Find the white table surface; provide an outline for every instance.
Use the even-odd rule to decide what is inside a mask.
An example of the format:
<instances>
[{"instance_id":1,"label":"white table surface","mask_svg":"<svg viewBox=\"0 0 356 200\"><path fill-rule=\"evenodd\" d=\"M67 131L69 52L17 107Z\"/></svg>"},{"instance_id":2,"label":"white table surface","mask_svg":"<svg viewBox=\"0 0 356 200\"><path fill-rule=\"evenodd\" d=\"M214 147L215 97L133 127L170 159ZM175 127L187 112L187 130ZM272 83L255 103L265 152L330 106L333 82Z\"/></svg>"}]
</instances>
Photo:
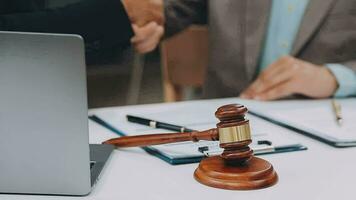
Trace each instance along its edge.
<instances>
[{"instance_id":1,"label":"white table surface","mask_svg":"<svg viewBox=\"0 0 356 200\"><path fill-rule=\"evenodd\" d=\"M300 200L355 199L356 179L356 148L337 149L309 138L288 130L288 135L292 138L296 138L309 148L307 151L303 151L261 156L272 163L279 176L279 181L275 186L265 189L250 191L231 191L211 188L200 184L194 180L193 173L198 164L193 164L172 166L155 157L149 155L140 149L136 148L121 150L115 150L103 173L101 178L90 195L83 197L46 196L30 195L0 195L0 199L24 199L28 200L47 199L93 199L97 200L106 199L127 200L125 199L144 200L166 200L170 199L185 200L218 200L239 199L258 200L277 199ZM102 127L94 122L90 122L90 143L100 143L105 140L116 136L115 134Z\"/></svg>"}]
</instances>

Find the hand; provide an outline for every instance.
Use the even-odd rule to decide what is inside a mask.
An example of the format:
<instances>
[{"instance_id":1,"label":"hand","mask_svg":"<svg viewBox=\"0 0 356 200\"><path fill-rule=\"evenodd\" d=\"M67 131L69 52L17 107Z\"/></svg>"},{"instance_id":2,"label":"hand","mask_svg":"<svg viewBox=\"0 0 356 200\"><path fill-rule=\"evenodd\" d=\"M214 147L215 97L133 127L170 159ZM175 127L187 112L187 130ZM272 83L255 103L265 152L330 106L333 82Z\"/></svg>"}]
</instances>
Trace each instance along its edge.
<instances>
[{"instance_id":1,"label":"hand","mask_svg":"<svg viewBox=\"0 0 356 200\"><path fill-rule=\"evenodd\" d=\"M138 53L147 53L155 49L159 43L161 38L164 34L164 30L163 26L159 25L155 22L150 22L150 23L142 27L138 27L138 26L134 24L132 25L135 35L131 40L132 45L133 45Z\"/></svg>"},{"instance_id":2,"label":"hand","mask_svg":"<svg viewBox=\"0 0 356 200\"><path fill-rule=\"evenodd\" d=\"M332 96L335 92L338 86L337 80L334 76L326 67L314 65L314 64L289 56L286 56L281 58L272 64L260 74L256 81L254 81L239 97L244 98L260 100L275 100L294 94L299 94L314 98L326 98Z\"/></svg>"},{"instance_id":3,"label":"hand","mask_svg":"<svg viewBox=\"0 0 356 200\"><path fill-rule=\"evenodd\" d=\"M152 21L158 22L156 23L162 25L164 24L164 21L163 0L122 0L122 2L129 17L132 24L136 24L140 27Z\"/></svg>"}]
</instances>

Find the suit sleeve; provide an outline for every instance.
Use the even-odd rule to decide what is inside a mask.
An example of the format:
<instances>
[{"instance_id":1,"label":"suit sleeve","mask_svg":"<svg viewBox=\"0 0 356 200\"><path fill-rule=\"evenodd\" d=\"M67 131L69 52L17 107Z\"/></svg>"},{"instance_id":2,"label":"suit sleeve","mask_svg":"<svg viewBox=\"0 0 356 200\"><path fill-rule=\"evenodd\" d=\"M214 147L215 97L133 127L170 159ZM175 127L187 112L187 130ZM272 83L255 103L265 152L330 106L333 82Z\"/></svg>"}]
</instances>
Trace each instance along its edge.
<instances>
[{"instance_id":1,"label":"suit sleeve","mask_svg":"<svg viewBox=\"0 0 356 200\"><path fill-rule=\"evenodd\" d=\"M167 37L171 36L181 31L187 27L192 24L207 24L207 18L208 0L165 0L165 16L166 20L165 27Z\"/></svg>"},{"instance_id":2,"label":"suit sleeve","mask_svg":"<svg viewBox=\"0 0 356 200\"><path fill-rule=\"evenodd\" d=\"M30 12L0 15L0 30L7 31L45 32L54 33L59 33L78 34L82 36L88 46L95 49L104 48L109 48L118 45L128 44L130 39L133 35L130 22L123 6L120 0L86 0L78 3L69 5L61 8Z\"/></svg>"}]
</instances>

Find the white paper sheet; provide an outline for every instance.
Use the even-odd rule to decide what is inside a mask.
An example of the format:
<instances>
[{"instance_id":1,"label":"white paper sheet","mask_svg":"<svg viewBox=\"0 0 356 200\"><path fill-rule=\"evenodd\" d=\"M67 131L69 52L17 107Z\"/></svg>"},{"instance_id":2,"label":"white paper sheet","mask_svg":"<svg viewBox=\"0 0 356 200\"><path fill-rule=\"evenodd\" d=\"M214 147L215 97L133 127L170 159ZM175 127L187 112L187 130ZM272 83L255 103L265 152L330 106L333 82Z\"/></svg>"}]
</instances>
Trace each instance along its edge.
<instances>
[{"instance_id":1,"label":"white paper sheet","mask_svg":"<svg viewBox=\"0 0 356 200\"><path fill-rule=\"evenodd\" d=\"M283 123L325 139L336 142L356 142L356 101L355 97L350 99L341 99L337 100L342 108L341 112L343 117L343 122L341 126L337 123L335 114L330 100L323 100L283 101L266 103L261 106L255 106L252 110L257 113L264 116Z\"/></svg>"}]
</instances>

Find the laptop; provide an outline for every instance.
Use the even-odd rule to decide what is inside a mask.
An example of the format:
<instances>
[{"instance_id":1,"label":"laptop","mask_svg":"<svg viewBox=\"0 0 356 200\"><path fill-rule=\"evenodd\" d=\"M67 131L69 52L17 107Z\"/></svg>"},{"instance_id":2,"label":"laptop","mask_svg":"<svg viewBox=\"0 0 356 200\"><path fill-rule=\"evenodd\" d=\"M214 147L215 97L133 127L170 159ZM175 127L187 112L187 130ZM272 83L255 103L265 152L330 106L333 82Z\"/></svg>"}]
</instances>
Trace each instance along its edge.
<instances>
[{"instance_id":1,"label":"laptop","mask_svg":"<svg viewBox=\"0 0 356 200\"><path fill-rule=\"evenodd\" d=\"M63 195L88 195L113 151L113 146L103 145L89 145L87 93L86 80L86 71L83 38L75 35L5 32L0 32L0 180L0 193Z\"/></svg>"}]
</instances>

